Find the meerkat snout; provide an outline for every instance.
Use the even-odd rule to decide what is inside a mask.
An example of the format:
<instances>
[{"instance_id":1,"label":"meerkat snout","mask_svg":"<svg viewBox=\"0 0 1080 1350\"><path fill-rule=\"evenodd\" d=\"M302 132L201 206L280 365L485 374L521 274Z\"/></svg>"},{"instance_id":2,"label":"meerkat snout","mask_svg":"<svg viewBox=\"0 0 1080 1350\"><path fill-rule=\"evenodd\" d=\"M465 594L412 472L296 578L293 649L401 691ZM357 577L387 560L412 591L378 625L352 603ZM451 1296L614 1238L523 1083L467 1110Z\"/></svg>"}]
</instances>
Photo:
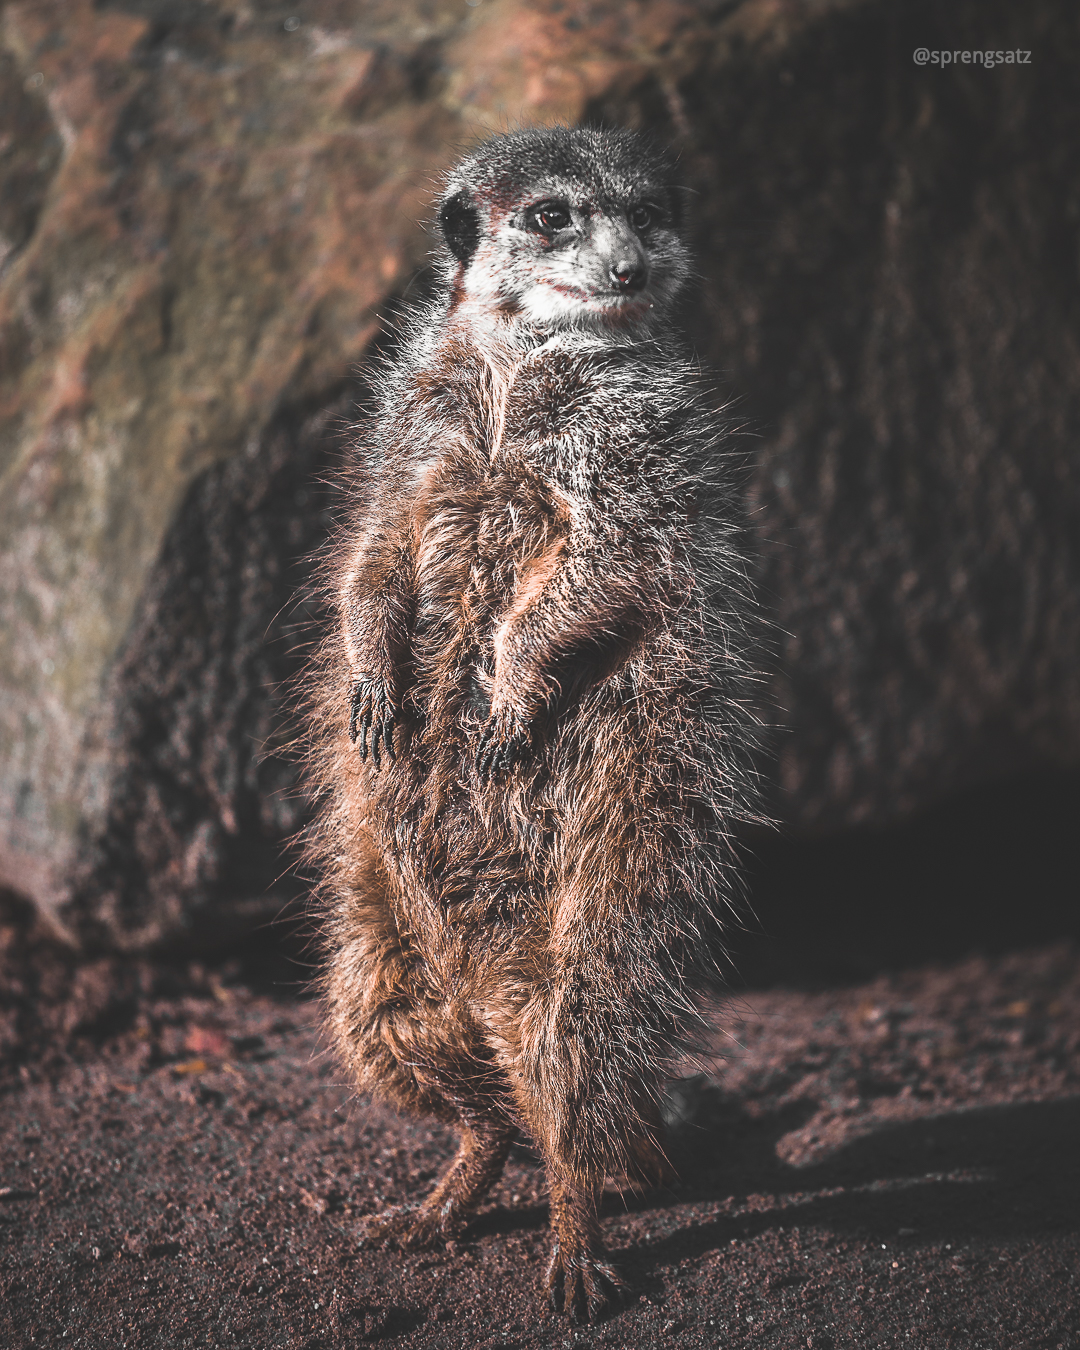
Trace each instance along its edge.
<instances>
[{"instance_id":1,"label":"meerkat snout","mask_svg":"<svg viewBox=\"0 0 1080 1350\"><path fill-rule=\"evenodd\" d=\"M602 291L611 287L619 294L632 294L643 291L648 285L650 274L648 252L643 243L625 221L606 215L593 216L590 244L596 255L597 270L602 276Z\"/></svg>"},{"instance_id":2,"label":"meerkat snout","mask_svg":"<svg viewBox=\"0 0 1080 1350\"><path fill-rule=\"evenodd\" d=\"M642 290L647 285L648 275L647 268L639 261L620 260L611 270L609 275L612 283L620 292L634 292Z\"/></svg>"}]
</instances>

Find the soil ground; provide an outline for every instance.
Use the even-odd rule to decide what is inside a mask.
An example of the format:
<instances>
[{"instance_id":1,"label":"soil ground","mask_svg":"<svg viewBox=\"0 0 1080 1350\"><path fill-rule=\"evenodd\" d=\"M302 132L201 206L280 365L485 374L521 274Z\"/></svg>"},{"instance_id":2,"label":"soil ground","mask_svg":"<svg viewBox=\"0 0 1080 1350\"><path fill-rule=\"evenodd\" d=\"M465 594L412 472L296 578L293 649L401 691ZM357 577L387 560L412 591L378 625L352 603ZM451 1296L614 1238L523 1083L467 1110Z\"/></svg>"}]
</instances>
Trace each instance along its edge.
<instances>
[{"instance_id":1,"label":"soil ground","mask_svg":"<svg viewBox=\"0 0 1080 1350\"><path fill-rule=\"evenodd\" d=\"M519 1148L472 1229L445 1252L405 1255L358 1252L354 1237L360 1216L425 1191L453 1151L452 1133L354 1097L320 1041L318 1009L279 957L202 968L108 959L82 966L35 939L16 909L3 925L3 1141L0 1147L0 1345L8 1347L292 1347L313 1350L374 1343L428 1350L510 1347L899 1347L1016 1350L1080 1349L1080 948L1070 940L1012 954L933 964L836 988L768 988L741 994L717 1015L716 1062L671 1089L676 1188L640 1196L605 1196L605 1239L632 1287L632 1303L596 1327L577 1329L546 1311L540 1295L547 1250L544 1174L526 1147Z\"/></svg>"}]
</instances>

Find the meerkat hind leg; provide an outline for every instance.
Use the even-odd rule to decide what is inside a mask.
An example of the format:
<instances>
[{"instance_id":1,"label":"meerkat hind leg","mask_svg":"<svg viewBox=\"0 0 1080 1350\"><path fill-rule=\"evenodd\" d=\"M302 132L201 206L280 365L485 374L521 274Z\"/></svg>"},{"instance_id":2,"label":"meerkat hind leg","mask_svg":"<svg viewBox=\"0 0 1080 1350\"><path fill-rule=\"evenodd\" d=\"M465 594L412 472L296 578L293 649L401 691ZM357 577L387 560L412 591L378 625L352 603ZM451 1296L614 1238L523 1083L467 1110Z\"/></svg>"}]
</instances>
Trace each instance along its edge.
<instances>
[{"instance_id":1,"label":"meerkat hind leg","mask_svg":"<svg viewBox=\"0 0 1080 1350\"><path fill-rule=\"evenodd\" d=\"M421 1203L396 1206L365 1220L360 1233L360 1246L371 1248L423 1249L437 1246L461 1232L484 1197L501 1174L514 1133L512 1128L501 1123L484 1121L463 1126L457 1155L432 1192Z\"/></svg>"},{"instance_id":2,"label":"meerkat hind leg","mask_svg":"<svg viewBox=\"0 0 1080 1350\"><path fill-rule=\"evenodd\" d=\"M615 1304L623 1302L626 1292L626 1283L606 1257L600 1240L598 1211L603 1182L573 1186L563 1181L549 1169L551 1220L553 1243L546 1281L551 1306L557 1312L566 1312L575 1324L596 1321Z\"/></svg>"}]
</instances>

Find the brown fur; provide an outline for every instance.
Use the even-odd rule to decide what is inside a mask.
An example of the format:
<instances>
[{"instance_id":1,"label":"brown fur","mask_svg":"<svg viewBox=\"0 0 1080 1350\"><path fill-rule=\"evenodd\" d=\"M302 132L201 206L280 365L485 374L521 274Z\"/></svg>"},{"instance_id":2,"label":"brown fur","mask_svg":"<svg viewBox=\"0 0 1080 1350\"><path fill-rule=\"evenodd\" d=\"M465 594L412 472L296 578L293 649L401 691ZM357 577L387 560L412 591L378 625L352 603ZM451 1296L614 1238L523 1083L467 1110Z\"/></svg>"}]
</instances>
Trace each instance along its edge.
<instances>
[{"instance_id":1,"label":"brown fur","mask_svg":"<svg viewBox=\"0 0 1080 1350\"><path fill-rule=\"evenodd\" d=\"M708 935L731 886L727 822L745 796L740 775L744 717L731 695L736 631L709 571L723 573L727 597L741 594L721 494L709 480L716 420L695 403L693 370L678 354L632 340L524 332L512 305L470 306L463 265L443 311L427 318L435 334L401 363L370 436L378 469L359 482L331 581L341 623L324 647L316 716L317 770L326 806L316 845L329 900L327 998L330 1033L359 1085L409 1112L431 1114L461 1129L460 1153L428 1200L369 1220L364 1239L382 1245L423 1246L460 1231L499 1173L516 1129L532 1137L548 1168L554 1241L548 1284L553 1300L576 1316L594 1316L622 1286L601 1250L596 1206L605 1174L655 1180L665 1172L658 1102L663 1070L715 975Z\"/></svg>"}]
</instances>

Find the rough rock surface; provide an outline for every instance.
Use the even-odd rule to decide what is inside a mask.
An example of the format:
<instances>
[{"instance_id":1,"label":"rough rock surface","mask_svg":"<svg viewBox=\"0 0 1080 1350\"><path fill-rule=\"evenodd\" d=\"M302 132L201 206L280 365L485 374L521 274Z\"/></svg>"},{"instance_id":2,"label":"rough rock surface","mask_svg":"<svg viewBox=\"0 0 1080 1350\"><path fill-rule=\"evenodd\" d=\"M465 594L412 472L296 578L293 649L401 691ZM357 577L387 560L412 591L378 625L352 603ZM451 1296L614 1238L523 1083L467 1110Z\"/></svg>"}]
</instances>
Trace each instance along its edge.
<instances>
[{"instance_id":1,"label":"rough rock surface","mask_svg":"<svg viewBox=\"0 0 1080 1350\"><path fill-rule=\"evenodd\" d=\"M490 4L480 13L451 0L365 5L313 0L297 8L237 3L36 0L3 8L4 156L4 272L0 288L0 575L0 671L5 693L0 720L3 875L70 931L135 946L176 934L178 916L231 893L229 838L275 810L247 792L271 709L226 726L239 704L276 701L265 660L288 675L288 655L252 651L286 599L272 583L254 587L227 564L277 570L310 545L319 525L317 489L284 520L277 488L279 427L332 407L377 330L381 305L404 289L427 249L422 229L434 178L462 141L511 120L573 119L620 79L634 81L694 13L693 5L599 6L587 26L544 5ZM171 597L179 571L208 573L201 627L183 636L165 631L181 614ZM233 491L232 529L257 535L283 524L273 547L229 545L208 558L204 542L230 513L218 499ZM160 667L180 660L189 708L205 686L212 691L193 718L161 701ZM99 855L124 853L135 839L133 875L102 876ZM219 742L241 740L246 763L218 753ZM219 698L221 670L232 666L233 697ZM124 803L142 795L146 816L134 822ZM252 468L230 474L217 466L247 457ZM107 839L119 812L129 836ZM292 471L324 471L299 454ZM177 560L185 539L199 552ZM141 708L152 725L133 727Z\"/></svg>"},{"instance_id":2,"label":"rough rock surface","mask_svg":"<svg viewBox=\"0 0 1080 1350\"><path fill-rule=\"evenodd\" d=\"M597 1327L576 1332L539 1301L548 1235L542 1168L520 1148L473 1227L445 1251L404 1256L356 1250L357 1219L382 1205L417 1197L453 1153L450 1132L353 1098L319 1045L315 1005L254 967L170 967L115 957L77 966L61 951L31 944L11 918L0 929L0 1120L0 1341L13 1350L72 1344L90 1350L235 1346L322 1350L372 1343L433 1350L564 1347L759 1347L764 1350L917 1346L922 1350L1074 1350L1080 1342L1080 1165L1080 953L1066 945L885 975L849 988L751 990L718 1015L717 1063L670 1093L678 1187L634 1198L610 1194L603 1205L605 1238L633 1287L633 1303Z\"/></svg>"},{"instance_id":3,"label":"rough rock surface","mask_svg":"<svg viewBox=\"0 0 1080 1350\"><path fill-rule=\"evenodd\" d=\"M1080 111L1071 92L1080 51L1077 10L1066 3L891 6L866 0L566 4L563 0L243 3L239 0L38 0L4 6L0 26L0 881L33 898L61 929L92 947L219 941L285 906L300 888L282 875L304 807L282 745L289 735L284 684L299 667L308 612L289 605L334 505L326 480L360 387L353 371L425 257L424 218L435 177L464 140L507 123L600 117L651 129L680 148L696 191L702 297L690 317L698 341L746 416L763 597L778 623L776 814L798 830L888 821L953 792L1023 770L1080 764L1080 493L1076 472ZM915 67L914 47L1030 50L1025 66Z\"/></svg>"},{"instance_id":4,"label":"rough rock surface","mask_svg":"<svg viewBox=\"0 0 1080 1350\"><path fill-rule=\"evenodd\" d=\"M693 124L688 150L702 191L698 255L707 279L701 343L759 434L751 496L763 557L762 590L781 632L777 700L789 732L780 740L779 815L803 829L889 821L961 789L1039 766L1080 765L1080 444L1080 105L1070 92L1080 51L1080 13L1066 5L919 4L868 6L831 16L763 68L749 63L707 67L679 87ZM946 68L914 65L917 49L1018 49L1030 64Z\"/></svg>"}]
</instances>

